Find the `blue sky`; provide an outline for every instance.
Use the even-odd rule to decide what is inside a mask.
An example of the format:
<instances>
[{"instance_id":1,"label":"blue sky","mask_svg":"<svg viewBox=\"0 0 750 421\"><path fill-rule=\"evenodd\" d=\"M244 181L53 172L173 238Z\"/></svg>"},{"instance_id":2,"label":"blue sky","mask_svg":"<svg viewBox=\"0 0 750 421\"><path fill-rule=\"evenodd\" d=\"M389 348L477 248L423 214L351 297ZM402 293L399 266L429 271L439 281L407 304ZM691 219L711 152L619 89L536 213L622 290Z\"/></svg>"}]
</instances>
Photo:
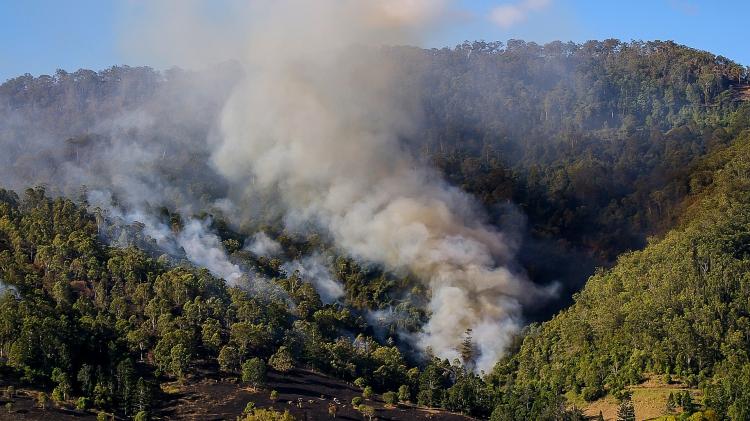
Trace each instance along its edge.
<instances>
[{"instance_id":1,"label":"blue sky","mask_svg":"<svg viewBox=\"0 0 750 421\"><path fill-rule=\"evenodd\" d=\"M666 39L723 55L744 65L750 65L750 50L747 46L748 20L750 13L750 0L633 0L629 1L589 0L454 0L452 7L463 12L457 22L447 25L426 41L426 47L452 46L466 39L503 40L517 38L542 43L557 39L580 42L591 39L618 38L624 40L639 39L643 40ZM79 68L101 69L116 64L145 65L123 51L120 35L126 31L137 30L138 22L130 11L135 0L0 0L0 81L28 72L35 75L53 73L58 67L72 72ZM491 14L499 7L504 13Z\"/></svg>"}]
</instances>

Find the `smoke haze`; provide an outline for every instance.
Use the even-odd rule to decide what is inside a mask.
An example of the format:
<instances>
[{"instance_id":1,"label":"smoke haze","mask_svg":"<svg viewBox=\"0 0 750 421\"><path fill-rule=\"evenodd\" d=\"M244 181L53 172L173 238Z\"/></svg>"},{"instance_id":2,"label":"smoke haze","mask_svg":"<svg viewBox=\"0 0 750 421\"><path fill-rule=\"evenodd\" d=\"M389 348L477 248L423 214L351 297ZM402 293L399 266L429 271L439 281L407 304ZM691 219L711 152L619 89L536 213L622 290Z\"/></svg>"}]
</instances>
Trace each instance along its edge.
<instances>
[{"instance_id":1,"label":"smoke haze","mask_svg":"<svg viewBox=\"0 0 750 421\"><path fill-rule=\"evenodd\" d=\"M281 1L266 5L261 18L256 19L240 60L247 73L230 97L221 116L221 135L212 156L215 168L235 185L277 189L292 219L313 221L326 229L341 250L361 260L380 263L390 270L417 274L429 288L431 318L414 342L421 348L448 359L459 358L458 348L467 329L473 329L479 354L476 367L487 371L498 358L511 335L517 331L522 301L533 299L539 292L520 275L510 269L516 246L490 225L471 197L443 182L435 172L422 166L401 147L399 140L409 136L419 123L418 92L405 90L395 83L406 69L399 68L397 54L381 55L362 53L387 43L408 43L428 23L421 18L440 14L428 2L407 2L408 8L401 11L397 2Z\"/></svg>"},{"instance_id":2,"label":"smoke haze","mask_svg":"<svg viewBox=\"0 0 750 421\"><path fill-rule=\"evenodd\" d=\"M37 129L34 121L15 119L13 112L3 113L5 131L0 132L0 146L9 152L5 169L10 185L17 188L39 180L55 191L71 195L82 185L89 186L89 203L128 224L142 223L144 232L169 254L182 256L233 284L244 283L252 290L269 283L232 263L208 219L187 217L176 234L153 210L164 205L188 216L204 210L227 217L238 227L245 223L255 205L270 198L290 228L312 225L326 232L341 253L403 275L413 275L428 287L430 320L419 333L409 338L417 348L447 359L461 358L458 349L468 328L472 329L478 352L476 367L487 372L502 354L509 338L519 330L522 306L548 294L529 283L515 262L516 243L493 225L472 197L445 182L438 173L417 160L403 144L419 132L421 120L420 86L413 82L421 70L400 59L410 48L381 48L388 45L414 45L445 17L452 3L446 1L346 0L233 2L232 15L237 27L219 28L201 15L199 2L167 2L145 7L149 20L140 23L145 30L128 36L124 44L164 60L206 67L219 60L232 59L234 64L185 77L178 71L166 72L158 88L136 108L124 99L111 109L103 106L91 120L61 133L98 133L103 139L77 138L62 146L51 139L65 121ZM297 271L315 285L324 301L333 302L343 296L343 287L335 280L318 254L285 264L286 273ZM246 249L259 256L278 256L282 251L280 245L261 232L246 242ZM127 99L138 87L126 86L113 97ZM22 132L30 142L21 146L16 137Z\"/></svg>"}]
</instances>

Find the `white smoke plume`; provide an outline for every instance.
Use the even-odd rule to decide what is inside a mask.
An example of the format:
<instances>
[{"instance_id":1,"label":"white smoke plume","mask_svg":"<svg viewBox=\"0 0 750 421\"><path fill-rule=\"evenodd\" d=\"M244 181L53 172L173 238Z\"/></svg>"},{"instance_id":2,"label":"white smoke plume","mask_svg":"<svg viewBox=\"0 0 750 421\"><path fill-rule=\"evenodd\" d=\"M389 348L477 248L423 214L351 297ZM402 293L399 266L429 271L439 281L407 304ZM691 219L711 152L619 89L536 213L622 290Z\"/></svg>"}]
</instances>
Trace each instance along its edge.
<instances>
[{"instance_id":1,"label":"white smoke plume","mask_svg":"<svg viewBox=\"0 0 750 421\"><path fill-rule=\"evenodd\" d=\"M378 49L383 45L419 44L422 36L444 17L451 0L264 0L233 2L232 18L241 23L241 28L222 30L213 22L205 22L199 10L191 10L199 1L161 1L152 15L155 30L137 34L132 49L150 49L162 59L175 64L206 64L225 59L236 59L242 70L207 78L194 86L185 86L179 73L167 73L165 90L156 91L144 107L134 110L124 106L94 119L98 124L84 124L69 133L105 132L105 140L74 139L63 144L43 130L33 142L18 142L17 135L38 124L37 120L18 121L13 112L1 122L0 145L6 154L0 158L0 173L18 187L40 180L68 194L81 185L114 192L119 204L107 194L89 193L89 202L130 224L141 223L144 232L163 250L184 256L230 282L247 282L254 289L272 289L230 261L217 235L209 230L206 220L186 219L178 234L155 216L140 210L166 206L186 216L205 209L207 203L232 211L237 227L246 222L238 218L247 207L260 201L257 191L273 191L289 221L314 223L324 228L339 250L361 260L377 263L392 271L413 274L429 288L431 319L413 342L444 358L455 359L465 331L472 328L479 353L478 369L489 370L519 326L521 305L541 294L519 272L512 270L515 244L489 222L470 196L444 182L436 172L418 163L400 144L420 127L420 87L397 82L419 78L404 77L406 72L418 72L397 57L410 49ZM342 295L326 280L318 282L319 291L331 301ZM219 127L212 126L222 103ZM153 2L132 2L148 9ZM215 201L224 194L235 200ZM257 252L274 253L273 246ZM526 0L527 5L543 2Z\"/></svg>"},{"instance_id":2,"label":"white smoke plume","mask_svg":"<svg viewBox=\"0 0 750 421\"><path fill-rule=\"evenodd\" d=\"M187 256L190 261L199 266L204 267L209 270L212 274L227 281L231 285L236 284L243 274L239 266L230 262L223 246L218 236L208 230L209 221L191 219L184 226L177 237L180 246L184 249Z\"/></svg>"},{"instance_id":3,"label":"white smoke plume","mask_svg":"<svg viewBox=\"0 0 750 421\"><path fill-rule=\"evenodd\" d=\"M125 210L119 207L114 203L111 193L107 191L96 190L88 193L87 198L91 207L100 209L105 211L108 218L121 221L128 225L135 224L141 224L145 235L154 240L160 249L174 256L184 255L190 262L200 267L204 267L215 276L226 280L229 284L234 285L245 275L239 266L231 262L218 236L209 229L210 220L206 219L200 220L189 217L177 234L169 227L151 214L138 208ZM115 238L113 244L121 246L126 246L130 244L119 244Z\"/></svg>"},{"instance_id":4,"label":"white smoke plume","mask_svg":"<svg viewBox=\"0 0 750 421\"><path fill-rule=\"evenodd\" d=\"M399 139L408 136L418 122L417 93L395 88L401 73L396 59L365 51L383 44L412 42L424 21L402 18L406 16L429 16L440 11L400 10L397 1L307 1L284 0L266 3L249 25L251 29L239 60L248 72L226 104L221 121L221 135L212 158L217 170L235 184L277 189L294 218L314 221L327 229L338 247L356 258L385 265L388 269L416 274L429 286L431 319L414 341L421 347L448 359L459 358L457 349L467 329L473 329L480 354L476 367L487 371L501 355L509 338L517 331L522 301L534 299L540 293L521 275L510 270L515 246L487 221L470 196L446 184L435 172L421 166L399 145ZM432 2L408 2L408 7L431 8Z\"/></svg>"},{"instance_id":5,"label":"white smoke plume","mask_svg":"<svg viewBox=\"0 0 750 421\"><path fill-rule=\"evenodd\" d=\"M281 268L289 277L295 272L298 272L302 280L311 282L319 294L324 304L335 302L344 295L344 289L342 284L335 280L321 255L317 253L298 260L285 263Z\"/></svg>"},{"instance_id":6,"label":"white smoke plume","mask_svg":"<svg viewBox=\"0 0 750 421\"><path fill-rule=\"evenodd\" d=\"M274 257L279 256L282 252L282 247L278 242L269 237L266 233L261 231L252 236L247 242L244 249L251 252L257 256L270 257Z\"/></svg>"}]
</instances>

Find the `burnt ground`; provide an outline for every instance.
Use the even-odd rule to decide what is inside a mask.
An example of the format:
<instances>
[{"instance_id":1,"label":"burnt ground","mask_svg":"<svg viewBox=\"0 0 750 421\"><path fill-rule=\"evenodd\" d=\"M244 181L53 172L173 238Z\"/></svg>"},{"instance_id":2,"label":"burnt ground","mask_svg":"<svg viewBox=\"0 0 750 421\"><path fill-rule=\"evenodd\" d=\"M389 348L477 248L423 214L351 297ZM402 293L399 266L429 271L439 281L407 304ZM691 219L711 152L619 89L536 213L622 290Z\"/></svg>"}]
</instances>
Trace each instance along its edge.
<instances>
[{"instance_id":1,"label":"burnt ground","mask_svg":"<svg viewBox=\"0 0 750 421\"><path fill-rule=\"evenodd\" d=\"M96 420L96 413L84 411L76 411L73 405L55 405L49 400L44 410L38 406L38 396L43 391L50 395L51 390L43 390L23 384L16 374L4 367L0 367L0 421L33 420L55 421L60 420ZM10 397L6 395L7 386L13 386L16 390L14 396Z\"/></svg>"},{"instance_id":2,"label":"burnt ground","mask_svg":"<svg viewBox=\"0 0 750 421\"><path fill-rule=\"evenodd\" d=\"M17 395L10 399L4 396L0 401L0 420L43 420L47 421L66 420L96 420L96 413L77 411L71 408L63 407L58 407L49 402L47 409L42 409L38 407L36 398L37 394L35 391L21 390ZM5 405L10 402L12 406L9 410Z\"/></svg>"},{"instance_id":3,"label":"burnt ground","mask_svg":"<svg viewBox=\"0 0 750 421\"><path fill-rule=\"evenodd\" d=\"M299 420L318 420L331 419L327 409L335 397L341 404L337 404L337 420L364 420L363 415L352 407L351 400L356 396L361 396L361 390L342 381L307 370L296 369L286 374L269 373L267 386L261 390L253 390L237 383L236 379L220 379L209 376L189 382L181 387L173 383L167 384L164 388L170 398L160 410L158 414L167 419L212 420L233 420L241 414L248 402L254 402L257 407L271 407L280 411L287 410ZM376 409L376 419L384 421L429 420L464 421L472 419L461 415L408 405L401 405L395 408L387 408L379 396L364 403ZM276 390L280 396L275 403L270 400L270 390ZM300 397L303 402L299 408Z\"/></svg>"},{"instance_id":4,"label":"burnt ground","mask_svg":"<svg viewBox=\"0 0 750 421\"><path fill-rule=\"evenodd\" d=\"M242 414L248 402L254 402L256 406L266 408L271 407L280 411L288 410L299 420L329 420L328 406L338 399L336 420L357 421L365 420L361 413L352 407L351 400L356 396L361 396L361 390L343 381L307 370L295 369L285 374L269 372L267 386L256 391L238 382L236 378L221 378L210 367L199 371L182 385L175 382L162 383L160 396L153 396L158 403L152 412L152 419L169 420L173 419L196 420L234 420ZM72 405L60 405L49 402L46 410L38 407L37 398L41 390L21 384L16 380L0 374L0 421L21 420L52 421L96 420L96 413L92 411L76 411ZM383 421L429 420L468 421L473 419L458 414L410 405L401 405L387 408L379 395L364 403L376 409L375 419ZM3 394L8 385L15 385L17 393L11 400ZM278 401L272 402L270 398L270 390L276 390L279 394ZM12 402L11 409L6 408L7 402ZM303 402L299 408L300 397Z\"/></svg>"}]
</instances>

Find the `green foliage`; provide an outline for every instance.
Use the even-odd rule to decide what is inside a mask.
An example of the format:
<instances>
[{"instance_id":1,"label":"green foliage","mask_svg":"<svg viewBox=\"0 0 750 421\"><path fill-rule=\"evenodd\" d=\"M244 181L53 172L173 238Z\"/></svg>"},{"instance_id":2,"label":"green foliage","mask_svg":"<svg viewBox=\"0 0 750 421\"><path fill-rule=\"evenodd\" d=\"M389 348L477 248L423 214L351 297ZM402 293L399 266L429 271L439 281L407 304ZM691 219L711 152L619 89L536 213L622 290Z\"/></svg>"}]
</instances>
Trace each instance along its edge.
<instances>
[{"instance_id":1,"label":"green foliage","mask_svg":"<svg viewBox=\"0 0 750 421\"><path fill-rule=\"evenodd\" d=\"M382 326L386 338L416 332L427 318L424 310L392 297L413 296L416 303L427 295L417 283L338 255L320 238L263 226L281 245L287 258L320 251L332 258L332 274L346 287L342 303L324 305L312 284L301 275L281 272L282 259L256 256L240 248L246 233L234 233L218 215L213 223L231 257L270 279L286 297L256 297L197 268L155 256L153 243L136 224L126 228L69 200L48 198L43 188L28 189L22 197L0 189L0 278L16 290L0 295L0 359L27 382L50 385L56 402L78 396L123 418L149 413L156 378L168 373L184 381L197 361L217 361L220 369L256 386L264 383L265 360L274 371L287 372L297 365L325 372L356 383L366 395L398 388L398 398L496 420L562 420L579 418L562 397L571 391L590 401L609 393L623 397L627 385L641 381L644 373L671 373L705 391L706 418L713 410L719 419L750 420L748 336L750 313L748 305L750 254L749 142L750 107L732 99L732 84L748 82L747 70L722 57L666 42L593 41L581 44L553 42L542 46L511 39L507 44L474 42L443 50L384 49L425 70L420 81L404 80L399 83L425 83L434 88L424 94L426 132L417 134L412 153L435 163L450 183L472 193L487 207L513 200L525 212L535 240L553 239L565 253L580 249L603 265L620 255L617 264L592 276L573 304L546 324L529 326L487 378L471 373L478 353L469 330L458 350L465 367L435 358L417 368L390 339L381 344L369 336L362 311L392 308L399 322ZM49 127L88 133L86 108L111 103L119 91L131 105L153 93L162 78L149 69L115 68L99 73L87 71L36 78L26 75L1 85L0 95L15 112L29 113ZM531 278L545 278L546 264L561 263L542 255L525 264ZM162 209L163 221L176 231L184 229L184 216ZM65 142L74 150L102 139L88 134ZM286 419L292 416L254 409L247 419ZM173 157L175 168L194 161L191 147ZM693 412L699 408L683 393L673 403ZM644 234L655 234L644 250L619 254L645 245ZM140 80L125 91L117 83ZM119 249L102 241L117 236ZM69 101L70 91L86 100ZM571 258L574 266L594 265Z\"/></svg>"},{"instance_id":2,"label":"green foliage","mask_svg":"<svg viewBox=\"0 0 750 421\"><path fill-rule=\"evenodd\" d=\"M242 381L250 384L254 387L261 387L266 381L266 371L267 371L265 363L259 358L255 357L242 364Z\"/></svg>"},{"instance_id":3,"label":"green foliage","mask_svg":"<svg viewBox=\"0 0 750 421\"><path fill-rule=\"evenodd\" d=\"M362 404L363 400L363 398L359 396L356 396L351 400L352 406L357 407Z\"/></svg>"},{"instance_id":4,"label":"green foliage","mask_svg":"<svg viewBox=\"0 0 750 421\"><path fill-rule=\"evenodd\" d=\"M390 391L389 391L383 394L383 400L386 404L393 405L397 404L399 400L398 401L398 396L396 392Z\"/></svg>"},{"instance_id":5,"label":"green foliage","mask_svg":"<svg viewBox=\"0 0 750 421\"><path fill-rule=\"evenodd\" d=\"M281 372L287 372L291 370L294 366L294 361L292 355L286 347L282 346L277 351L275 354L273 354L269 360L269 365L274 369Z\"/></svg>"},{"instance_id":6,"label":"green foliage","mask_svg":"<svg viewBox=\"0 0 750 421\"><path fill-rule=\"evenodd\" d=\"M359 405L357 409L361 412L364 417L369 421L371 421L375 415L375 408L371 406L367 405Z\"/></svg>"},{"instance_id":7,"label":"green foliage","mask_svg":"<svg viewBox=\"0 0 750 421\"><path fill-rule=\"evenodd\" d=\"M46 410L48 406L49 398L47 394L43 392L42 392L38 394L37 399L37 406L43 410Z\"/></svg>"},{"instance_id":8,"label":"green foliage","mask_svg":"<svg viewBox=\"0 0 750 421\"><path fill-rule=\"evenodd\" d=\"M405 385L400 385L398 391L398 400L403 403L407 402L411 400L411 392L409 386Z\"/></svg>"},{"instance_id":9,"label":"green foliage","mask_svg":"<svg viewBox=\"0 0 750 421\"><path fill-rule=\"evenodd\" d=\"M153 384L159 375L170 374L184 382L196 360L216 359L222 371L242 374L249 383L259 386L264 382L265 359L273 369L286 373L298 364L339 375L349 380L361 375L377 381L378 388L395 388L404 382L408 368L396 346L383 346L361 333L365 324L355 319L347 308L323 306L309 283L302 280L287 281L287 287L294 288L295 306L307 306L306 319L301 319L285 299L260 299L211 276L207 271L184 266L174 267L135 248L110 248L101 241L99 231L109 229L106 223L67 199L47 199L43 188L29 189L22 200L12 193L0 189L0 278L17 289L0 295L0 356L5 356L8 367L24 376L27 381L53 384L53 399L64 402L74 395L89 399L91 406L127 417L150 410ZM341 334L359 333L354 341Z\"/></svg>"},{"instance_id":10,"label":"green foliage","mask_svg":"<svg viewBox=\"0 0 750 421\"><path fill-rule=\"evenodd\" d=\"M362 396L363 398L367 400L369 400L373 398L374 392L372 388L373 387L367 386L363 389Z\"/></svg>"},{"instance_id":11,"label":"green foliage","mask_svg":"<svg viewBox=\"0 0 750 421\"><path fill-rule=\"evenodd\" d=\"M288 411L280 412L270 409L254 408L250 413L246 414L244 418L241 418L242 421L294 421L295 419Z\"/></svg>"},{"instance_id":12,"label":"green foliage","mask_svg":"<svg viewBox=\"0 0 750 421\"><path fill-rule=\"evenodd\" d=\"M81 411L89 409L91 405L90 399L87 397L79 397L76 401L76 409Z\"/></svg>"},{"instance_id":13,"label":"green foliage","mask_svg":"<svg viewBox=\"0 0 750 421\"><path fill-rule=\"evenodd\" d=\"M576 303L545 324L530 326L517 353L496 367L493 374L501 384L512 381L514 390L524 387L540 388L543 394L579 390L587 400L608 391L616 394L627 385L638 383L645 372L674 372L696 383L702 377L706 396L706 405L720 416L743 420L745 404L741 384L743 366L748 363L748 323L750 312L745 292L750 284L746 274L750 265L750 253L746 252L750 229L750 132L743 132L729 145L703 158L690 178L705 180L686 200L680 226L662 237L653 239L645 249L623 255L612 269L598 271L574 298ZM698 410L688 393L680 393L674 406L681 406L688 414Z\"/></svg>"}]
</instances>

